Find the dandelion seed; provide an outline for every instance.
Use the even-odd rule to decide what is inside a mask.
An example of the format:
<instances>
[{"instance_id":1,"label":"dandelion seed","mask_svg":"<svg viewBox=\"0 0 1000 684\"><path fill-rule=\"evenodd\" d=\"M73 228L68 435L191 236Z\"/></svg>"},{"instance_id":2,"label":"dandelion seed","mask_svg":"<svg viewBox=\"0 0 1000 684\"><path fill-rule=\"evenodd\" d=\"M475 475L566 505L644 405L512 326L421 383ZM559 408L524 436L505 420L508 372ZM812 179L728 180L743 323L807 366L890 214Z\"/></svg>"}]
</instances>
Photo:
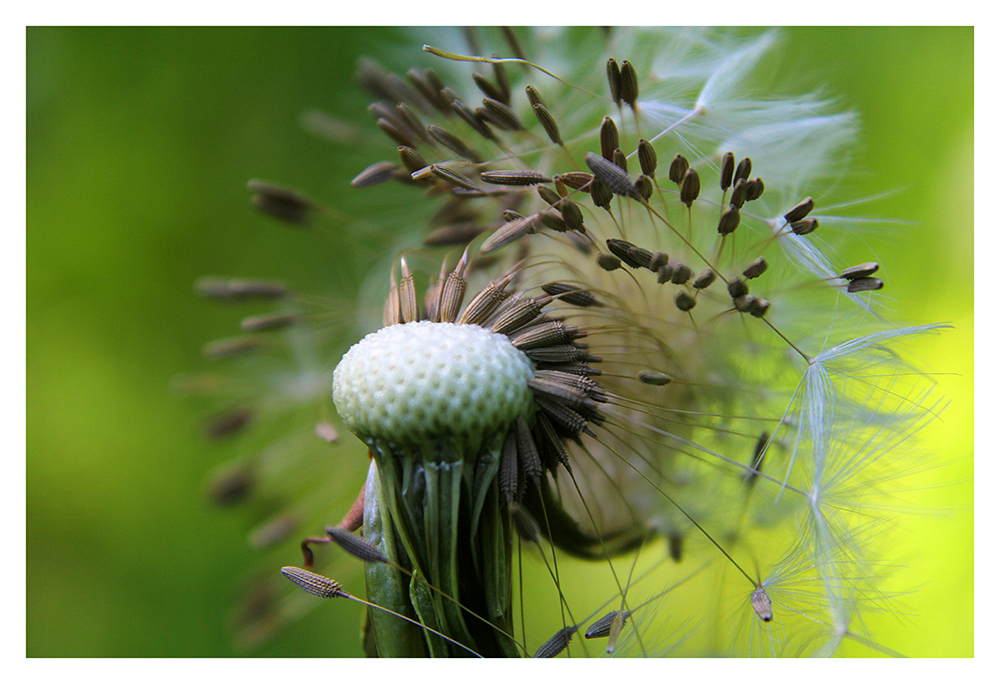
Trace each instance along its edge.
<instances>
[{"instance_id":1,"label":"dandelion seed","mask_svg":"<svg viewBox=\"0 0 1000 684\"><path fill-rule=\"evenodd\" d=\"M877 272L880 266L878 262L867 262L845 269L839 275L840 278L850 281L868 277Z\"/></svg>"},{"instance_id":2,"label":"dandelion seed","mask_svg":"<svg viewBox=\"0 0 1000 684\"><path fill-rule=\"evenodd\" d=\"M683 183L689 168L689 161L683 156L679 154L672 160L669 171L669 179L680 187Z\"/></svg>"},{"instance_id":3,"label":"dandelion seed","mask_svg":"<svg viewBox=\"0 0 1000 684\"><path fill-rule=\"evenodd\" d=\"M847 287L847 292L852 293L881 290L884 286L884 282L880 278L863 277L850 280Z\"/></svg>"},{"instance_id":4,"label":"dandelion seed","mask_svg":"<svg viewBox=\"0 0 1000 684\"><path fill-rule=\"evenodd\" d=\"M685 204L690 208L693 203L697 198L700 192L700 180L697 172L690 168L685 171L681 184L681 202Z\"/></svg>"}]
</instances>

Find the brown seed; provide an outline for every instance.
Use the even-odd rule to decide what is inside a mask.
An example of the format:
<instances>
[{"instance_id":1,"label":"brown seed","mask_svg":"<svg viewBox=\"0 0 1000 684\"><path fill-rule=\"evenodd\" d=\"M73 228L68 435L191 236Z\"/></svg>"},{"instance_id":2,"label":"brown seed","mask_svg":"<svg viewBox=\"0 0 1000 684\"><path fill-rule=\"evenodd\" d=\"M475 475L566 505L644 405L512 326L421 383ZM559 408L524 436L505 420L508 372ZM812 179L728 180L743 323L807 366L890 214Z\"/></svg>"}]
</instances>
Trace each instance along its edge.
<instances>
[{"instance_id":1,"label":"brown seed","mask_svg":"<svg viewBox=\"0 0 1000 684\"><path fill-rule=\"evenodd\" d=\"M728 235L734 232L739 225L741 217L739 209L730 203L723 212L720 218L718 226L718 233L721 235Z\"/></svg>"},{"instance_id":2,"label":"brown seed","mask_svg":"<svg viewBox=\"0 0 1000 684\"><path fill-rule=\"evenodd\" d=\"M675 304L679 310L686 312L694 308L696 304L696 299L687 292L682 290L675 295Z\"/></svg>"},{"instance_id":3,"label":"brown seed","mask_svg":"<svg viewBox=\"0 0 1000 684\"><path fill-rule=\"evenodd\" d=\"M398 167L390 162L386 161L382 161L371 165L356 176L350 183L351 187L356 188L363 188L372 186L386 181L392 178L392 174Z\"/></svg>"},{"instance_id":4,"label":"brown seed","mask_svg":"<svg viewBox=\"0 0 1000 684\"><path fill-rule=\"evenodd\" d=\"M578 626L567 626L557 631L555 635L546 642L533 654L532 658L554 658L566 649L573 636L578 630Z\"/></svg>"},{"instance_id":5,"label":"brown seed","mask_svg":"<svg viewBox=\"0 0 1000 684\"><path fill-rule=\"evenodd\" d=\"M616 148L620 147L618 130L614 121L609 117L604 117L601 127L600 132L601 155L608 161L613 161L613 153Z\"/></svg>"},{"instance_id":6,"label":"brown seed","mask_svg":"<svg viewBox=\"0 0 1000 684\"><path fill-rule=\"evenodd\" d=\"M537 412L534 432L537 445L548 470L555 471L560 463L565 466L567 470L571 471L568 454L564 442L550 421L543 412ZM536 371L537 374L546 373L552 371Z\"/></svg>"},{"instance_id":7,"label":"brown seed","mask_svg":"<svg viewBox=\"0 0 1000 684\"><path fill-rule=\"evenodd\" d=\"M532 234L536 232L535 222L536 214L531 217L520 217L509 221L496 230L483 244L480 249L481 253L488 254L497 250L506 245L519 239L527 234Z\"/></svg>"},{"instance_id":8,"label":"brown seed","mask_svg":"<svg viewBox=\"0 0 1000 684\"><path fill-rule=\"evenodd\" d=\"M238 356L256 351L261 348L262 344L260 338L247 336L248 337L241 337L218 340L208 343L203 349L203 354L206 358L214 360Z\"/></svg>"},{"instance_id":9,"label":"brown seed","mask_svg":"<svg viewBox=\"0 0 1000 684\"><path fill-rule=\"evenodd\" d=\"M734 176L734 182L741 179L745 181L749 179L749 175L752 169L752 161L748 158L744 158L739 163L736 168Z\"/></svg>"},{"instance_id":10,"label":"brown seed","mask_svg":"<svg viewBox=\"0 0 1000 684\"><path fill-rule=\"evenodd\" d=\"M754 610L761 620L765 622L770 622L773 618L772 603L763 586L759 585L752 593L750 599L751 604Z\"/></svg>"},{"instance_id":11,"label":"brown seed","mask_svg":"<svg viewBox=\"0 0 1000 684\"><path fill-rule=\"evenodd\" d=\"M768 266L766 259L763 257L758 257L743 271L743 275L748 279L752 279L758 277L764 273Z\"/></svg>"},{"instance_id":12,"label":"brown seed","mask_svg":"<svg viewBox=\"0 0 1000 684\"><path fill-rule=\"evenodd\" d=\"M548 321L525 328L513 335L510 343L518 349L525 350L548 346L555 344L568 344L576 338L577 328L570 326L566 326L562 321Z\"/></svg>"},{"instance_id":13,"label":"brown seed","mask_svg":"<svg viewBox=\"0 0 1000 684\"><path fill-rule=\"evenodd\" d=\"M637 73L633 65L627 60L623 60L620 73L621 85L621 98L635 110L639 91Z\"/></svg>"},{"instance_id":14,"label":"brown seed","mask_svg":"<svg viewBox=\"0 0 1000 684\"><path fill-rule=\"evenodd\" d=\"M655 172L657 164L657 158L655 150L652 144L644 139L640 139L638 145L638 156L642 173L652 178L655 178Z\"/></svg>"},{"instance_id":15,"label":"brown seed","mask_svg":"<svg viewBox=\"0 0 1000 684\"><path fill-rule=\"evenodd\" d=\"M339 583L327 577L297 567L287 566L280 569L283 575L308 593L323 598L346 597L347 593L343 592Z\"/></svg>"},{"instance_id":16,"label":"brown seed","mask_svg":"<svg viewBox=\"0 0 1000 684\"><path fill-rule=\"evenodd\" d=\"M665 373L653 370L644 370L639 372L638 379L643 383L655 386L661 386L666 385L672 382L672 377Z\"/></svg>"},{"instance_id":17,"label":"brown seed","mask_svg":"<svg viewBox=\"0 0 1000 684\"><path fill-rule=\"evenodd\" d=\"M653 253L653 255L648 266L649 270L653 271L654 273L658 271L660 267L669 263L669 254L660 251Z\"/></svg>"},{"instance_id":18,"label":"brown seed","mask_svg":"<svg viewBox=\"0 0 1000 684\"><path fill-rule=\"evenodd\" d=\"M587 420L578 413L560 403L552 401L543 396L535 395L535 402L545 413L552 422L573 434L583 433L596 438L595 433L588 427Z\"/></svg>"},{"instance_id":19,"label":"brown seed","mask_svg":"<svg viewBox=\"0 0 1000 684\"><path fill-rule=\"evenodd\" d=\"M674 271L670 281L674 284L684 284L690 279L693 273L691 267L686 264L679 263L674 266Z\"/></svg>"},{"instance_id":20,"label":"brown seed","mask_svg":"<svg viewBox=\"0 0 1000 684\"><path fill-rule=\"evenodd\" d=\"M271 331L284 329L289 327L300 320L299 315L294 313L278 313L276 314L267 314L249 317L242 320L240 325L242 330L246 332Z\"/></svg>"},{"instance_id":21,"label":"brown seed","mask_svg":"<svg viewBox=\"0 0 1000 684\"><path fill-rule=\"evenodd\" d=\"M442 287L440 298L440 303L437 320L441 322L454 322L458 316L467 286L467 282L464 276L467 261L467 257L464 253L455 269L447 276Z\"/></svg>"},{"instance_id":22,"label":"brown seed","mask_svg":"<svg viewBox=\"0 0 1000 684\"><path fill-rule=\"evenodd\" d=\"M512 429L506 436L501 452L500 465L498 477L500 490L509 504L520 500L518 454L516 432Z\"/></svg>"},{"instance_id":23,"label":"brown seed","mask_svg":"<svg viewBox=\"0 0 1000 684\"><path fill-rule=\"evenodd\" d=\"M471 179L447 167L433 164L429 167L433 175L456 186L467 190L478 191L479 189Z\"/></svg>"},{"instance_id":24,"label":"brown seed","mask_svg":"<svg viewBox=\"0 0 1000 684\"><path fill-rule=\"evenodd\" d=\"M575 190L581 190L585 192L590 192L590 185L594 178L593 174L575 171L560 174L555 177L563 182L566 186Z\"/></svg>"},{"instance_id":25,"label":"brown seed","mask_svg":"<svg viewBox=\"0 0 1000 684\"><path fill-rule=\"evenodd\" d=\"M670 282L673 276L674 267L668 263L666 264L662 264L657 270L657 283L661 285Z\"/></svg>"},{"instance_id":26,"label":"brown seed","mask_svg":"<svg viewBox=\"0 0 1000 684\"><path fill-rule=\"evenodd\" d=\"M495 141L497 139L495 134L488 124L460 100L456 98L452 102L452 108L469 126L487 140Z\"/></svg>"},{"instance_id":27,"label":"brown seed","mask_svg":"<svg viewBox=\"0 0 1000 684\"><path fill-rule=\"evenodd\" d=\"M790 226L793 233L797 235L807 235L813 232L818 228L819 222L817 218L806 218L791 223Z\"/></svg>"},{"instance_id":28,"label":"brown seed","mask_svg":"<svg viewBox=\"0 0 1000 684\"><path fill-rule=\"evenodd\" d=\"M730 200L730 204L740 209L742 208L746 200L748 188L747 183L744 179L738 179L733 186L733 191Z\"/></svg>"},{"instance_id":29,"label":"brown seed","mask_svg":"<svg viewBox=\"0 0 1000 684\"><path fill-rule=\"evenodd\" d=\"M753 317L761 318L766 314L770 306L770 302L768 300L758 297L754 297L750 307L749 312Z\"/></svg>"},{"instance_id":30,"label":"brown seed","mask_svg":"<svg viewBox=\"0 0 1000 684\"><path fill-rule=\"evenodd\" d=\"M791 224L803 219L811 212L814 207L814 202L811 197L807 197L787 212L784 216L787 223Z\"/></svg>"},{"instance_id":31,"label":"brown seed","mask_svg":"<svg viewBox=\"0 0 1000 684\"><path fill-rule=\"evenodd\" d=\"M398 150L402 162L405 169L411 174L428 166L426 160L413 148L405 146L399 146Z\"/></svg>"},{"instance_id":32,"label":"brown seed","mask_svg":"<svg viewBox=\"0 0 1000 684\"><path fill-rule=\"evenodd\" d=\"M585 155L585 162L596 178L601 180L610 190L616 194L632 198L640 201L644 201L626 172L613 162L588 151ZM592 187L592 197L594 192Z\"/></svg>"},{"instance_id":33,"label":"brown seed","mask_svg":"<svg viewBox=\"0 0 1000 684\"><path fill-rule=\"evenodd\" d=\"M408 131L415 135L425 142L429 142L423 124L415 112L402 101L396 107L399 114L400 118L405 124Z\"/></svg>"},{"instance_id":34,"label":"brown seed","mask_svg":"<svg viewBox=\"0 0 1000 684\"><path fill-rule=\"evenodd\" d=\"M480 174L481 180L488 183L500 185L515 186L529 186L541 183L550 183L552 179L539 171L531 170L496 170L494 171L485 171Z\"/></svg>"},{"instance_id":35,"label":"brown seed","mask_svg":"<svg viewBox=\"0 0 1000 684\"><path fill-rule=\"evenodd\" d=\"M553 116L544 105L540 103L533 104L533 109L537 118L551 141L558 145L563 145L558 125Z\"/></svg>"},{"instance_id":36,"label":"brown seed","mask_svg":"<svg viewBox=\"0 0 1000 684\"><path fill-rule=\"evenodd\" d=\"M700 190L700 180L697 173L694 169L688 168L684 175L680 190L680 196L681 202L685 204L690 208L693 203L698 197Z\"/></svg>"},{"instance_id":37,"label":"brown seed","mask_svg":"<svg viewBox=\"0 0 1000 684\"><path fill-rule=\"evenodd\" d=\"M501 96L494 99L497 99L509 105L511 97L511 92L510 82L506 72L506 66L501 62L493 62L492 66L494 73L494 77ZM493 58L500 57L494 53Z\"/></svg>"},{"instance_id":38,"label":"brown seed","mask_svg":"<svg viewBox=\"0 0 1000 684\"><path fill-rule=\"evenodd\" d=\"M561 201L562 197L550 188L543 185L536 188L539 195L544 201L550 205L555 205Z\"/></svg>"},{"instance_id":39,"label":"brown seed","mask_svg":"<svg viewBox=\"0 0 1000 684\"><path fill-rule=\"evenodd\" d=\"M406 72L407 76L420 93L428 102L442 113L446 113L450 112L450 103L444 100L440 95L441 86L439 80L435 83L429 78L427 72L422 72L414 68ZM427 71L433 73L429 68Z\"/></svg>"},{"instance_id":40,"label":"brown seed","mask_svg":"<svg viewBox=\"0 0 1000 684\"><path fill-rule=\"evenodd\" d=\"M531 85L527 85L525 89L529 102L532 105L540 104L544 105L544 102L540 94L535 87Z\"/></svg>"},{"instance_id":41,"label":"brown seed","mask_svg":"<svg viewBox=\"0 0 1000 684\"><path fill-rule=\"evenodd\" d=\"M446 130L435 125L431 125L427 127L427 131L432 138L443 146L454 152L460 156L475 163L480 163L481 159L478 154L467 146L458 138Z\"/></svg>"},{"instance_id":42,"label":"brown seed","mask_svg":"<svg viewBox=\"0 0 1000 684\"><path fill-rule=\"evenodd\" d=\"M750 469L747 473L746 480L746 484L751 487L755 484L759 472L760 472L763 459L770 435L768 431L763 431L756 442L752 456Z\"/></svg>"},{"instance_id":43,"label":"brown seed","mask_svg":"<svg viewBox=\"0 0 1000 684\"><path fill-rule=\"evenodd\" d=\"M547 294L558 298L566 303L585 308L593 306L599 307L603 305L592 293L564 283L553 282L542 285L541 289Z\"/></svg>"},{"instance_id":44,"label":"brown seed","mask_svg":"<svg viewBox=\"0 0 1000 684\"><path fill-rule=\"evenodd\" d=\"M748 294L744 294L733 298L734 307L739 311L746 313L750 311L753 305L755 297Z\"/></svg>"},{"instance_id":45,"label":"brown seed","mask_svg":"<svg viewBox=\"0 0 1000 684\"><path fill-rule=\"evenodd\" d=\"M273 281L209 278L199 279L196 283L195 288L199 295L225 301L267 300L283 299L291 293L284 283Z\"/></svg>"},{"instance_id":46,"label":"brown seed","mask_svg":"<svg viewBox=\"0 0 1000 684\"><path fill-rule=\"evenodd\" d=\"M761 197L765 188L763 180L759 177L746 182L746 201L753 201Z\"/></svg>"},{"instance_id":47,"label":"brown seed","mask_svg":"<svg viewBox=\"0 0 1000 684\"><path fill-rule=\"evenodd\" d=\"M511 295L504 289L509 285L511 278L508 274L496 280L492 281L477 294L468 305L458 321L459 324L481 324Z\"/></svg>"},{"instance_id":48,"label":"brown seed","mask_svg":"<svg viewBox=\"0 0 1000 684\"><path fill-rule=\"evenodd\" d=\"M879 270L879 262L866 262L846 269L840 273L839 277L851 281L870 276Z\"/></svg>"},{"instance_id":49,"label":"brown seed","mask_svg":"<svg viewBox=\"0 0 1000 684\"><path fill-rule=\"evenodd\" d=\"M585 638L590 639L597 638L601 638L609 636L613 623L616 621L623 625L627 618L631 616L632 611L614 611L599 619L588 628L585 634Z\"/></svg>"},{"instance_id":50,"label":"brown seed","mask_svg":"<svg viewBox=\"0 0 1000 684\"><path fill-rule=\"evenodd\" d=\"M256 179L251 179L247 184L248 189L252 192L251 201L258 209L277 218L287 222L299 225L308 225L309 213L317 210L318 206L297 192L293 190Z\"/></svg>"},{"instance_id":51,"label":"brown seed","mask_svg":"<svg viewBox=\"0 0 1000 684\"><path fill-rule=\"evenodd\" d=\"M683 156L679 154L672 160L668 174L669 180L675 183L679 186L683 183L686 173L689 167L688 160Z\"/></svg>"},{"instance_id":52,"label":"brown seed","mask_svg":"<svg viewBox=\"0 0 1000 684\"><path fill-rule=\"evenodd\" d=\"M595 206L603 208L610 212L610 206L613 199L613 193L609 187L598 178L594 177L590 187L591 198Z\"/></svg>"},{"instance_id":53,"label":"brown seed","mask_svg":"<svg viewBox=\"0 0 1000 684\"><path fill-rule=\"evenodd\" d=\"M604 253L598 253L596 261L603 270L611 272L621 268L621 260L613 255Z\"/></svg>"},{"instance_id":54,"label":"brown seed","mask_svg":"<svg viewBox=\"0 0 1000 684\"><path fill-rule=\"evenodd\" d=\"M749 290L745 280L739 279L735 279L728 284L728 291L731 297L735 299L736 298L747 294Z\"/></svg>"},{"instance_id":55,"label":"brown seed","mask_svg":"<svg viewBox=\"0 0 1000 684\"><path fill-rule=\"evenodd\" d=\"M408 269L405 259L401 259L401 280L399 286L400 314L403 322L407 323L419 320L419 311L417 303L413 274Z\"/></svg>"},{"instance_id":56,"label":"brown seed","mask_svg":"<svg viewBox=\"0 0 1000 684\"><path fill-rule=\"evenodd\" d=\"M612 161L624 171L627 173L628 169L627 159L623 151L619 148L615 148L612 154Z\"/></svg>"},{"instance_id":57,"label":"brown seed","mask_svg":"<svg viewBox=\"0 0 1000 684\"><path fill-rule=\"evenodd\" d=\"M562 202L560 211L563 219L570 230L575 230L581 232L585 232L583 221L583 215L579 204L568 200Z\"/></svg>"},{"instance_id":58,"label":"brown seed","mask_svg":"<svg viewBox=\"0 0 1000 684\"><path fill-rule=\"evenodd\" d=\"M238 408L229 410L214 416L208 420L205 426L204 431L205 436L210 439L218 439L229 436L238 432L248 425L252 421L254 414L250 408Z\"/></svg>"},{"instance_id":59,"label":"brown seed","mask_svg":"<svg viewBox=\"0 0 1000 684\"><path fill-rule=\"evenodd\" d=\"M524 125L511 107L496 99L487 97L483 99L483 106L496 120L503 123L503 127L508 130L517 131L524 130Z\"/></svg>"},{"instance_id":60,"label":"brown seed","mask_svg":"<svg viewBox=\"0 0 1000 684\"><path fill-rule=\"evenodd\" d=\"M617 62L614 58L610 58L607 63L607 76L612 100L620 107L622 101L621 84L621 74L619 66Z\"/></svg>"},{"instance_id":61,"label":"brown seed","mask_svg":"<svg viewBox=\"0 0 1000 684\"><path fill-rule=\"evenodd\" d=\"M647 175L643 174L635 178L635 189L647 202L653 195L653 182Z\"/></svg>"},{"instance_id":62,"label":"brown seed","mask_svg":"<svg viewBox=\"0 0 1000 684\"><path fill-rule=\"evenodd\" d=\"M716 273L710 268L706 268L696 277L692 285L696 289L704 289L710 286L716 280Z\"/></svg>"},{"instance_id":63,"label":"brown seed","mask_svg":"<svg viewBox=\"0 0 1000 684\"><path fill-rule=\"evenodd\" d=\"M375 123L384 133L401 145L415 147L415 141L407 134L395 123L385 118L379 118Z\"/></svg>"},{"instance_id":64,"label":"brown seed","mask_svg":"<svg viewBox=\"0 0 1000 684\"><path fill-rule=\"evenodd\" d=\"M852 293L867 291L872 291L881 290L884 285L884 281L878 278L865 277L851 280L847 287L847 292Z\"/></svg>"},{"instance_id":65,"label":"brown seed","mask_svg":"<svg viewBox=\"0 0 1000 684\"><path fill-rule=\"evenodd\" d=\"M509 334L525 326L541 315L543 307L547 306L553 299L549 296L534 298L526 298L512 302L510 307L505 311L501 312L491 326L491 332L502 334Z\"/></svg>"},{"instance_id":66,"label":"brown seed","mask_svg":"<svg viewBox=\"0 0 1000 684\"><path fill-rule=\"evenodd\" d=\"M519 463L526 477L537 487L541 485L541 477L543 473L541 461L533 438L526 422L520 414L515 421L515 426Z\"/></svg>"},{"instance_id":67,"label":"brown seed","mask_svg":"<svg viewBox=\"0 0 1000 684\"><path fill-rule=\"evenodd\" d=\"M327 526L325 530L331 540L352 556L366 562L373 563L386 563L391 562L379 548L367 540L341 527Z\"/></svg>"},{"instance_id":68,"label":"brown seed","mask_svg":"<svg viewBox=\"0 0 1000 684\"><path fill-rule=\"evenodd\" d=\"M735 159L732 152L728 152L723 156L721 168L720 186L723 191L727 190L732 184L734 170L735 168Z\"/></svg>"},{"instance_id":69,"label":"brown seed","mask_svg":"<svg viewBox=\"0 0 1000 684\"><path fill-rule=\"evenodd\" d=\"M565 221L561 213L554 208L550 207L537 214L544 226L558 232L565 232L570 230Z\"/></svg>"},{"instance_id":70,"label":"brown seed","mask_svg":"<svg viewBox=\"0 0 1000 684\"><path fill-rule=\"evenodd\" d=\"M673 533L668 536L668 545L669 555L675 563L679 563L682 559L683 545L683 536L678 533Z\"/></svg>"},{"instance_id":71,"label":"brown seed","mask_svg":"<svg viewBox=\"0 0 1000 684\"><path fill-rule=\"evenodd\" d=\"M634 269L643 268L648 268L652 260L652 253L648 250L638 247L632 243L625 240L611 238L606 240L609 251L627 265Z\"/></svg>"},{"instance_id":72,"label":"brown seed","mask_svg":"<svg viewBox=\"0 0 1000 684\"><path fill-rule=\"evenodd\" d=\"M473 73L472 78L479 89L488 97L505 103L507 100L501 90L498 88L484 76L478 73Z\"/></svg>"}]
</instances>

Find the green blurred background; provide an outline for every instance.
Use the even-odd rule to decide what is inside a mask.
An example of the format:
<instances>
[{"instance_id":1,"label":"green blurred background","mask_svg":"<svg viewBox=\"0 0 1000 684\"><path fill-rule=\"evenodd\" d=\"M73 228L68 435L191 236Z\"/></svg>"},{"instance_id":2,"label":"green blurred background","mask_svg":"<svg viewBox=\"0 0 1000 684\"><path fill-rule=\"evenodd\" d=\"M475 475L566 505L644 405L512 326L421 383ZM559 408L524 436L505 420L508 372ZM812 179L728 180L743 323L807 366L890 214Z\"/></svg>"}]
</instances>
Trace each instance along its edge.
<instances>
[{"instance_id":1,"label":"green blurred background","mask_svg":"<svg viewBox=\"0 0 1000 684\"><path fill-rule=\"evenodd\" d=\"M331 273L365 269L365 258L343 264L310 235L289 231L249 208L245 182L255 176L302 188L345 214L364 206L345 188L352 175L381 155L332 145L301 131L300 114L313 107L368 127L367 98L352 82L356 59L404 44L396 31L360 28L28 28L27 33L27 655L32 656L235 656L227 624L237 582L256 560L245 544L249 513L211 507L205 497L206 474L232 452L202 440L199 427L206 405L176 397L169 388L175 376L204 366L199 350L209 340L233 334L235 320L192 294L192 282L204 274L283 278L308 291L328 288ZM941 466L922 474L923 487L906 496L929 515L902 520L896 556L913 559L894 573L891 589L921 588L904 601L910 614L875 616L868 624L876 633L895 632L894 646L913 656L972 656L973 258L973 32L971 28L789 28L781 57L807 87L820 84L862 115L863 129L858 167L870 173L869 194L896 188L901 192L878 204L879 215L911 222L868 240L892 267L891 291L901 320L952 323L956 329L913 346L924 367L934 369L951 406L926 432L926 446ZM358 655L359 610L315 611L257 654L273 656Z\"/></svg>"}]
</instances>

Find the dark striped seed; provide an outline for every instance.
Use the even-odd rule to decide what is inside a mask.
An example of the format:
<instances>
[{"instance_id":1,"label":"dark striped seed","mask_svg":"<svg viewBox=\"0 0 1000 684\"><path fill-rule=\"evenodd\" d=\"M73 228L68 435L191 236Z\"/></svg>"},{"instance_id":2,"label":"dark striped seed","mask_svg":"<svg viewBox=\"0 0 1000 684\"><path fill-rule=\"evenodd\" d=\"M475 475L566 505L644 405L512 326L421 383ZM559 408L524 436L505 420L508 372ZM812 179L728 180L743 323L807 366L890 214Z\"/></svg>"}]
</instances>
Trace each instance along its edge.
<instances>
[{"instance_id":1,"label":"dark striped seed","mask_svg":"<svg viewBox=\"0 0 1000 684\"><path fill-rule=\"evenodd\" d=\"M636 106L639 92L637 72L632 64L627 60L623 60L620 71L621 87L621 98L634 109Z\"/></svg>"},{"instance_id":2,"label":"dark striped seed","mask_svg":"<svg viewBox=\"0 0 1000 684\"><path fill-rule=\"evenodd\" d=\"M758 257L743 271L743 275L748 279L752 279L758 277L764 273L768 266L766 259L763 257Z\"/></svg>"},{"instance_id":3,"label":"dark striped seed","mask_svg":"<svg viewBox=\"0 0 1000 684\"><path fill-rule=\"evenodd\" d=\"M618 63L614 58L610 58L607 63L607 76L612 100L620 107L622 101L621 82L621 72Z\"/></svg>"},{"instance_id":4,"label":"dark striped seed","mask_svg":"<svg viewBox=\"0 0 1000 684\"><path fill-rule=\"evenodd\" d=\"M723 157L721 168L720 182L720 186L723 191L727 190L732 184L735 165L735 160L733 152L727 152Z\"/></svg>"},{"instance_id":5,"label":"dark striped seed","mask_svg":"<svg viewBox=\"0 0 1000 684\"><path fill-rule=\"evenodd\" d=\"M679 154L672 160L668 174L669 180L675 183L679 186L682 184L689 166L688 160L683 156Z\"/></svg>"},{"instance_id":6,"label":"dark striped seed","mask_svg":"<svg viewBox=\"0 0 1000 684\"><path fill-rule=\"evenodd\" d=\"M862 277L851 281L848 285L847 292L852 293L867 291L872 291L881 290L884 285L884 281L878 278L866 277Z\"/></svg>"},{"instance_id":7,"label":"dark striped seed","mask_svg":"<svg viewBox=\"0 0 1000 684\"><path fill-rule=\"evenodd\" d=\"M608 161L613 161L613 155L614 149L620 147L618 130L614 121L609 117L604 117L601 127L600 132L601 155Z\"/></svg>"},{"instance_id":8,"label":"dark striped seed","mask_svg":"<svg viewBox=\"0 0 1000 684\"><path fill-rule=\"evenodd\" d=\"M614 193L640 201L644 201L636 189L634 184L626 172L611 161L588 151L585 156L585 162L595 177L599 179ZM592 188L592 197L594 190Z\"/></svg>"},{"instance_id":9,"label":"dark striped seed","mask_svg":"<svg viewBox=\"0 0 1000 684\"><path fill-rule=\"evenodd\" d=\"M558 125L554 117L543 104L537 103L532 106L536 116L551 141L558 145L563 145Z\"/></svg>"},{"instance_id":10,"label":"dark striped seed","mask_svg":"<svg viewBox=\"0 0 1000 684\"><path fill-rule=\"evenodd\" d=\"M851 281L870 276L879 270L879 262L866 262L846 269L840 273L839 277Z\"/></svg>"},{"instance_id":11,"label":"dark striped seed","mask_svg":"<svg viewBox=\"0 0 1000 684\"><path fill-rule=\"evenodd\" d=\"M553 180L539 171L529 170L497 170L493 171L485 171L480 174L481 181L493 184L511 186L529 186L544 183L548 183Z\"/></svg>"},{"instance_id":12,"label":"dark striped seed","mask_svg":"<svg viewBox=\"0 0 1000 684\"><path fill-rule=\"evenodd\" d=\"M327 526L325 530L331 540L352 556L365 562L376 563L388 563L389 559L382 552L379 548L367 540L341 527Z\"/></svg>"},{"instance_id":13,"label":"dark striped seed","mask_svg":"<svg viewBox=\"0 0 1000 684\"><path fill-rule=\"evenodd\" d=\"M692 285L696 289L704 289L710 286L716 280L716 273L710 268L706 268L696 277Z\"/></svg>"},{"instance_id":14,"label":"dark striped seed","mask_svg":"<svg viewBox=\"0 0 1000 684\"><path fill-rule=\"evenodd\" d=\"M652 370L644 370L639 372L638 379L643 383L655 386L661 386L666 385L672 382L672 378L668 374Z\"/></svg>"},{"instance_id":15,"label":"dark striped seed","mask_svg":"<svg viewBox=\"0 0 1000 684\"><path fill-rule=\"evenodd\" d=\"M681 184L680 193L681 202L690 207L697 198L700 192L700 180L697 172L693 169L689 168L685 173Z\"/></svg>"},{"instance_id":16,"label":"dark striped seed","mask_svg":"<svg viewBox=\"0 0 1000 684\"><path fill-rule=\"evenodd\" d=\"M734 176L734 182L741 179L745 181L749 179L749 176L752 169L752 163L750 158L744 158L739 163L736 168Z\"/></svg>"},{"instance_id":17,"label":"dark striped seed","mask_svg":"<svg viewBox=\"0 0 1000 684\"><path fill-rule=\"evenodd\" d=\"M797 235L807 235L815 231L820 223L817 218L806 218L791 223L790 225L793 233Z\"/></svg>"},{"instance_id":18,"label":"dark striped seed","mask_svg":"<svg viewBox=\"0 0 1000 684\"><path fill-rule=\"evenodd\" d=\"M803 219L811 212L814 207L814 202L811 197L807 197L787 212L784 216L785 220L790 224L794 223Z\"/></svg>"},{"instance_id":19,"label":"dark striped seed","mask_svg":"<svg viewBox=\"0 0 1000 684\"><path fill-rule=\"evenodd\" d=\"M323 598L346 597L347 593L342 591L340 583L322 575L296 567L287 566L280 569L283 575L308 593Z\"/></svg>"},{"instance_id":20,"label":"dark striped seed","mask_svg":"<svg viewBox=\"0 0 1000 684\"><path fill-rule=\"evenodd\" d=\"M655 178L655 172L657 164L657 156L652 144L644 139L640 139L638 145L638 155L641 169L643 174Z\"/></svg>"},{"instance_id":21,"label":"dark striped seed","mask_svg":"<svg viewBox=\"0 0 1000 684\"><path fill-rule=\"evenodd\" d=\"M739 209L730 203L723 212L720 218L718 226L718 233L725 236L734 232L739 225L741 217Z\"/></svg>"}]
</instances>

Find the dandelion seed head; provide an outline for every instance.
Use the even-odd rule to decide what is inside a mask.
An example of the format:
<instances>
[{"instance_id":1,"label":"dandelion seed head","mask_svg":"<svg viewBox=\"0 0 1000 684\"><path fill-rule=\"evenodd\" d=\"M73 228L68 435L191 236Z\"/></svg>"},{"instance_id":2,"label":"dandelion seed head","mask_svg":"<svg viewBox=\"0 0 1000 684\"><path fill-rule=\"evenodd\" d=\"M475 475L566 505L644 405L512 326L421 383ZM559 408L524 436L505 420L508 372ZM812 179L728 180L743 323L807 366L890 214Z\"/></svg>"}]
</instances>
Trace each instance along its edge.
<instances>
[{"instance_id":1,"label":"dandelion seed head","mask_svg":"<svg viewBox=\"0 0 1000 684\"><path fill-rule=\"evenodd\" d=\"M504 336L477 326L420 321L385 328L367 336L344 355L333 374L333 400L340 417L356 435L397 442L455 435L481 436L511 424L518 415L532 415L532 394L527 383L533 376L533 363Z\"/></svg>"}]
</instances>

